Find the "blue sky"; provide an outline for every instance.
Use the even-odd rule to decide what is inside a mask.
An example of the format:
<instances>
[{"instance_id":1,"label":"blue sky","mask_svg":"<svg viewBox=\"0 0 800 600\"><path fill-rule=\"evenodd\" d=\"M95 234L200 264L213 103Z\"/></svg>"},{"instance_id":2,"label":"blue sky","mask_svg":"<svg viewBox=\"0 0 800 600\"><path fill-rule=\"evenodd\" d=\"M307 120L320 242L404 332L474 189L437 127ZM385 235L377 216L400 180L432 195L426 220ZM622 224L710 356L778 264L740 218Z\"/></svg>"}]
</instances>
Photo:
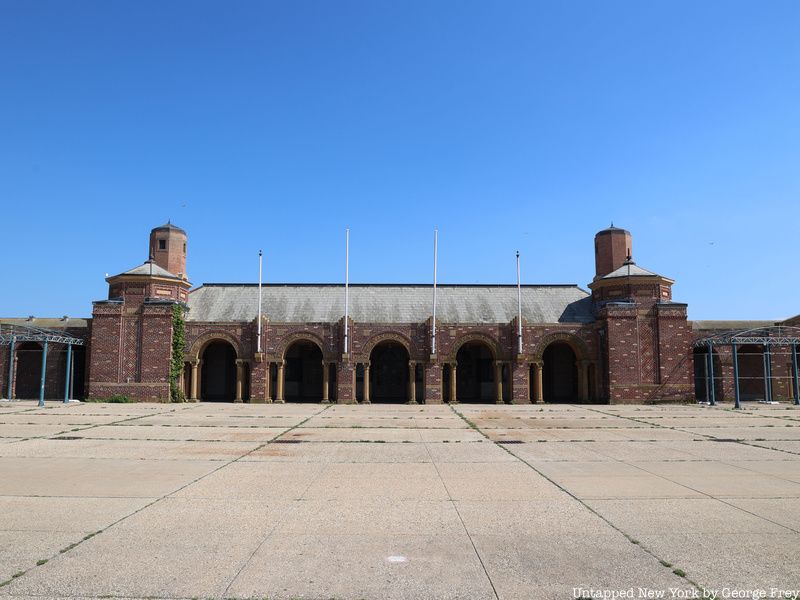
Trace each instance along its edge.
<instances>
[{"instance_id":1,"label":"blue sky","mask_svg":"<svg viewBox=\"0 0 800 600\"><path fill-rule=\"evenodd\" d=\"M800 313L796 257L800 188L800 3L793 1L421 1L60 1L0 0L0 193L3 229L1 316L89 316L92 301L108 294L103 274L120 272L146 260L149 229L170 219L189 232L189 274L194 283L257 280L257 249L264 248L266 280L286 282L338 282L344 278L344 228L351 227L351 282L428 282L431 278L432 230L440 229L439 275L442 283L515 283L514 251L520 249L525 283L589 283L594 271L592 235L612 222L633 232L636 263L675 279L674 299L689 303L690 319L781 318Z\"/></svg>"}]
</instances>

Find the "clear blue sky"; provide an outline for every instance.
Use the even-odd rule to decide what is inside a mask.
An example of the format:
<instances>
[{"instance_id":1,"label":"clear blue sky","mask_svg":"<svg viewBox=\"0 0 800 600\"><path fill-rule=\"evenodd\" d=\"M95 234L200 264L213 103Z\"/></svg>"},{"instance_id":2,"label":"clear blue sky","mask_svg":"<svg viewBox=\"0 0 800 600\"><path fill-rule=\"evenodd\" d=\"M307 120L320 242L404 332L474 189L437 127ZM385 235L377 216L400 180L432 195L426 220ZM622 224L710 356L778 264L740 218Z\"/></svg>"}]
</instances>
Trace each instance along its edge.
<instances>
[{"instance_id":1,"label":"clear blue sky","mask_svg":"<svg viewBox=\"0 0 800 600\"><path fill-rule=\"evenodd\" d=\"M89 316L92 301L107 296L104 274L121 272L146 260L148 230L170 219L189 232L189 273L193 283L256 281L258 248L265 248L265 278L283 282L338 282L344 278L344 228L351 227L351 280L355 282L428 282L431 278L432 230L439 227L441 283L515 283L514 250L521 250L525 283L588 283L594 274L593 234L611 223L632 230L636 263L675 279L674 298L689 303L690 318L781 318L800 313L797 261L800 178L800 1L443 1L84 1L0 0L0 197L2 201L2 287L0 316Z\"/></svg>"}]
</instances>

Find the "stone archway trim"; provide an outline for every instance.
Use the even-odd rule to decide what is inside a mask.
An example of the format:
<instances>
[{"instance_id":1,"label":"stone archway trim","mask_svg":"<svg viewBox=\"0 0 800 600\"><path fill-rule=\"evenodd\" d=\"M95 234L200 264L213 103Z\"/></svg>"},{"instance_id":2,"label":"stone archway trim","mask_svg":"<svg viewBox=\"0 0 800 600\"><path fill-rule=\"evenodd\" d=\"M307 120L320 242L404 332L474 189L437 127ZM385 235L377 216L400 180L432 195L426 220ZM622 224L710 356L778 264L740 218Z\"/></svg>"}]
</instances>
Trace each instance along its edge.
<instances>
[{"instance_id":1,"label":"stone archway trim","mask_svg":"<svg viewBox=\"0 0 800 600\"><path fill-rule=\"evenodd\" d=\"M575 354L576 361L586 360L590 360L590 354L586 344L580 337L568 332L557 332L545 336L537 345L536 350L533 355L534 362L541 362L545 351L551 344L560 342L568 344Z\"/></svg>"},{"instance_id":2,"label":"stone archway trim","mask_svg":"<svg viewBox=\"0 0 800 600\"><path fill-rule=\"evenodd\" d=\"M500 346L497 340L491 336L483 333L469 333L457 338L453 346L453 350L447 357L447 362L456 362L459 350L465 345L472 342L480 342L486 344L492 354L493 361L502 360L501 352L499 350Z\"/></svg>"},{"instance_id":3,"label":"stone archway trim","mask_svg":"<svg viewBox=\"0 0 800 600\"><path fill-rule=\"evenodd\" d=\"M325 361L330 361L335 360L335 356L332 356L326 349L326 345L321 337L314 333L306 331L299 331L291 334L282 338L276 348L275 357L279 360L285 360L286 353L293 344L300 341L306 341L314 343L319 349Z\"/></svg>"},{"instance_id":4,"label":"stone archway trim","mask_svg":"<svg viewBox=\"0 0 800 600\"><path fill-rule=\"evenodd\" d=\"M216 341L223 341L229 343L233 346L237 359L242 358L244 354L241 345L237 339L228 332L220 331L209 331L196 339L193 343L190 350L187 354L187 360L199 360L202 353L209 344Z\"/></svg>"}]
</instances>

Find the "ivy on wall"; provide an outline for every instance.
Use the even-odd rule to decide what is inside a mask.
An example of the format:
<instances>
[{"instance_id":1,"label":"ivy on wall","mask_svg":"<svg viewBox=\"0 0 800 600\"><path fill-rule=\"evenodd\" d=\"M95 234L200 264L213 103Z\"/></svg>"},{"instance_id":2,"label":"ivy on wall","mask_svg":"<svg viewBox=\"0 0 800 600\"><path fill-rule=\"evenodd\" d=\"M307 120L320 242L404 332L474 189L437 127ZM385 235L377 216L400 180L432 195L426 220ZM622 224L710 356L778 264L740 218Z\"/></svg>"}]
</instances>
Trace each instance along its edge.
<instances>
[{"instance_id":1,"label":"ivy on wall","mask_svg":"<svg viewBox=\"0 0 800 600\"><path fill-rule=\"evenodd\" d=\"M172 342L172 348L169 377L170 391L170 398L171 402L186 402L184 391L180 384L181 376L184 366L185 341L186 335L185 329L184 308L181 304L174 304L172 311L172 327L173 331Z\"/></svg>"}]
</instances>

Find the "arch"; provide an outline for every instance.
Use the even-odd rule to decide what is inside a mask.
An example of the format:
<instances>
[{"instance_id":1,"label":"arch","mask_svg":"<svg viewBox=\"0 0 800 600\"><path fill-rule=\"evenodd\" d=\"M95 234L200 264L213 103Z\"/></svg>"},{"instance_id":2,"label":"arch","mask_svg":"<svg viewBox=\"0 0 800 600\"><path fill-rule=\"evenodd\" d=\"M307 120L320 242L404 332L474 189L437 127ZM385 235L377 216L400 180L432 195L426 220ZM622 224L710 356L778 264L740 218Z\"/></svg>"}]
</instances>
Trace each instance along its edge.
<instances>
[{"instance_id":1,"label":"arch","mask_svg":"<svg viewBox=\"0 0 800 600\"><path fill-rule=\"evenodd\" d=\"M205 344L201 354L202 365L200 381L200 399L214 401L232 401L236 398L237 357L235 348L229 341L217 338Z\"/></svg>"},{"instance_id":2,"label":"arch","mask_svg":"<svg viewBox=\"0 0 800 600\"><path fill-rule=\"evenodd\" d=\"M323 395L323 372L324 354L316 340L303 337L298 337L284 349L282 356L284 361L284 398L287 402L292 401L301 402L305 401L318 402L322 401Z\"/></svg>"},{"instance_id":3,"label":"arch","mask_svg":"<svg viewBox=\"0 0 800 600\"><path fill-rule=\"evenodd\" d=\"M456 354L456 397L459 402L492 402L496 401L495 388L495 352L485 339L475 338L461 344Z\"/></svg>"},{"instance_id":4,"label":"arch","mask_svg":"<svg viewBox=\"0 0 800 600\"><path fill-rule=\"evenodd\" d=\"M708 346L695 347L693 351L693 366L695 398L700 401L708 401L709 389L708 378L709 374L708 363ZM714 383L714 397L716 401L723 401L723 377L721 361L718 353L715 348L712 352Z\"/></svg>"},{"instance_id":5,"label":"arch","mask_svg":"<svg viewBox=\"0 0 800 600\"><path fill-rule=\"evenodd\" d=\"M42 345L37 342L22 342L15 348L16 360L16 372L14 382L14 396L18 399L31 399L38 398L40 393L41 373L43 350Z\"/></svg>"},{"instance_id":6,"label":"arch","mask_svg":"<svg viewBox=\"0 0 800 600\"><path fill-rule=\"evenodd\" d=\"M575 355L576 360L585 360L590 358L590 352L585 342L577 336L568 332L557 332L548 335L541 339L537 345L534 354L534 361L542 361L544 358L544 353L551 344L559 342L563 342L570 346Z\"/></svg>"},{"instance_id":7,"label":"arch","mask_svg":"<svg viewBox=\"0 0 800 600\"><path fill-rule=\"evenodd\" d=\"M410 357L417 355L416 348L414 344L410 339L403 335L395 332L384 332L373 336L364 344L363 354L369 361L375 347L385 342L394 342L403 346Z\"/></svg>"},{"instance_id":8,"label":"arch","mask_svg":"<svg viewBox=\"0 0 800 600\"><path fill-rule=\"evenodd\" d=\"M285 360L286 353L293 344L300 341L306 341L315 344L318 348L323 358L327 360L333 360L335 357L330 354L326 349L327 347L323 339L317 334L307 331L301 331L289 335L282 338L276 348L275 355L280 360Z\"/></svg>"},{"instance_id":9,"label":"arch","mask_svg":"<svg viewBox=\"0 0 800 600\"><path fill-rule=\"evenodd\" d=\"M409 370L410 354L406 345L396 339L388 338L373 346L370 353L370 397L372 402L403 403L409 401Z\"/></svg>"},{"instance_id":10,"label":"arch","mask_svg":"<svg viewBox=\"0 0 800 600\"><path fill-rule=\"evenodd\" d=\"M545 402L577 402L579 397L579 389L578 358L571 344L564 340L550 342L542 353L543 368L543 397Z\"/></svg>"},{"instance_id":11,"label":"arch","mask_svg":"<svg viewBox=\"0 0 800 600\"><path fill-rule=\"evenodd\" d=\"M498 360L500 357L499 345L496 339L489 335L476 332L463 335L454 342L452 351L448 357L448 360L452 362L457 360L457 354L464 345L474 342L481 342L487 346L491 352L493 360Z\"/></svg>"},{"instance_id":12,"label":"arch","mask_svg":"<svg viewBox=\"0 0 800 600\"><path fill-rule=\"evenodd\" d=\"M240 358L244 356L243 350L239 340L229 333L224 331L210 331L197 338L192 344L189 351L186 355L186 359L200 359L207 346L217 341L224 341L230 344L233 348L236 354L236 358Z\"/></svg>"},{"instance_id":13,"label":"arch","mask_svg":"<svg viewBox=\"0 0 800 600\"><path fill-rule=\"evenodd\" d=\"M762 400L766 399L767 393L767 388L765 380L765 367L764 346L759 344L745 344L737 348L739 379L740 400Z\"/></svg>"}]
</instances>

